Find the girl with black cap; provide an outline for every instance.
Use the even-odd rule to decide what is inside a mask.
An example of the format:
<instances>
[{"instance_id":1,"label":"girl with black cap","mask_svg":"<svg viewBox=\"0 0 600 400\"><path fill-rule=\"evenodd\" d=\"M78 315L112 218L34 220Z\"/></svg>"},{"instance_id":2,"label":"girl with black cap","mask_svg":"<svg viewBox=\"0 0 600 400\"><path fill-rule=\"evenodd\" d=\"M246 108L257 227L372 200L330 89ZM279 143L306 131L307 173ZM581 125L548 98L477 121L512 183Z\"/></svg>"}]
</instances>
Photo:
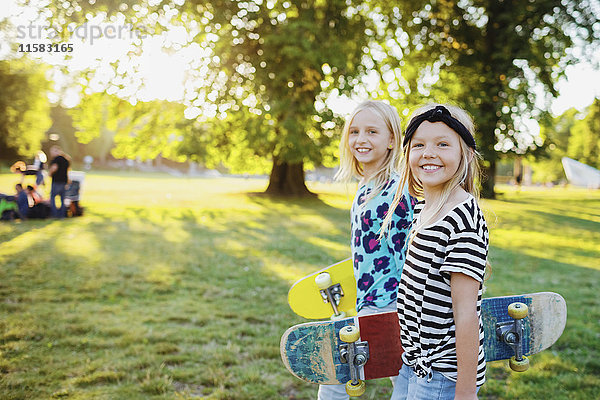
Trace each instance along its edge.
<instances>
[{"instance_id":1,"label":"girl with black cap","mask_svg":"<svg viewBox=\"0 0 600 400\"><path fill-rule=\"evenodd\" d=\"M486 222L478 204L477 176L479 171L473 123L466 111L454 106L434 104L423 107L414 114L406 128L403 144L403 167L399 189L407 185L410 195L424 199L415 206L413 225L409 237L406 259L399 286L397 301L403 349L403 366L396 381L392 399L477 399L478 388L485 382L485 361L483 349L483 331L480 311L489 240ZM394 226L387 217L382 224L382 236L388 228L393 235ZM395 198L399 200L403 192L397 191ZM396 201L389 208L395 208Z\"/></svg>"}]
</instances>

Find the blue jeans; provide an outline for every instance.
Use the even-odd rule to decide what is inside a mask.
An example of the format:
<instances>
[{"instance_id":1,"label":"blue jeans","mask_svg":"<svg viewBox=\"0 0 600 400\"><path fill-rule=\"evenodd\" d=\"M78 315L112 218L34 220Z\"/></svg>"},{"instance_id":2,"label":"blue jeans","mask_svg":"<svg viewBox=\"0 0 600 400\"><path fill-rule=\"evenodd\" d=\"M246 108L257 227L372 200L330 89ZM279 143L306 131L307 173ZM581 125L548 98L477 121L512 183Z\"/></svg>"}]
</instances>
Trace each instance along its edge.
<instances>
[{"instance_id":1,"label":"blue jeans","mask_svg":"<svg viewBox=\"0 0 600 400\"><path fill-rule=\"evenodd\" d=\"M51 210L52 212L52 216L59 218L63 218L66 217L65 193L66 191L66 183L58 182L54 183L53 181L51 188L50 201ZM56 196L59 196L61 200L61 207L58 211L55 203L56 199L55 200Z\"/></svg>"},{"instance_id":2,"label":"blue jeans","mask_svg":"<svg viewBox=\"0 0 600 400\"><path fill-rule=\"evenodd\" d=\"M437 371L432 371L431 377L419 378L410 366L403 365L396 380L391 400L454 400L456 383L447 378L441 373Z\"/></svg>"}]
</instances>

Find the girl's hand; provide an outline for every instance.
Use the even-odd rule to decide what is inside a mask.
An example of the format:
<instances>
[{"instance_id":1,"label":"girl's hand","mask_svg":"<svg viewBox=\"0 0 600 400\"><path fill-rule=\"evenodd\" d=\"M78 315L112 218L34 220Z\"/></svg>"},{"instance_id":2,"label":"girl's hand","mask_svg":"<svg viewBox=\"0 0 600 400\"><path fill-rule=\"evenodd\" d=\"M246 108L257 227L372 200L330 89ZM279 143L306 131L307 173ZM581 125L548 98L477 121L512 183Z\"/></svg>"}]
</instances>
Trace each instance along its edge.
<instances>
[{"instance_id":1,"label":"girl's hand","mask_svg":"<svg viewBox=\"0 0 600 400\"><path fill-rule=\"evenodd\" d=\"M477 393L465 396L462 396L457 393L455 395L455 400L478 400Z\"/></svg>"},{"instance_id":2,"label":"girl's hand","mask_svg":"<svg viewBox=\"0 0 600 400\"><path fill-rule=\"evenodd\" d=\"M455 388L457 389L455 393L455 400L478 400L476 388L474 392L472 389L464 391L460 391L460 387Z\"/></svg>"}]
</instances>

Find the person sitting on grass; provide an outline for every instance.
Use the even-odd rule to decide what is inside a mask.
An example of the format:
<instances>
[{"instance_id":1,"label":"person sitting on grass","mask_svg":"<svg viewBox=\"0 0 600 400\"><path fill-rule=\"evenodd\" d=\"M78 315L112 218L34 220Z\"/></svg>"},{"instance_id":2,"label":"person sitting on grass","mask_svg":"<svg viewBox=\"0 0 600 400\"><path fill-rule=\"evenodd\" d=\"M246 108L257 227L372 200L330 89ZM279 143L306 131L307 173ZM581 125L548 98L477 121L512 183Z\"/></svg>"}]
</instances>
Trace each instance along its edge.
<instances>
[{"instance_id":1,"label":"person sitting on grass","mask_svg":"<svg viewBox=\"0 0 600 400\"><path fill-rule=\"evenodd\" d=\"M41 194L32 186L28 184L26 190L28 197L29 205L29 209L28 218L35 219L43 219L48 218L51 214L51 208L49 200L44 200Z\"/></svg>"}]
</instances>

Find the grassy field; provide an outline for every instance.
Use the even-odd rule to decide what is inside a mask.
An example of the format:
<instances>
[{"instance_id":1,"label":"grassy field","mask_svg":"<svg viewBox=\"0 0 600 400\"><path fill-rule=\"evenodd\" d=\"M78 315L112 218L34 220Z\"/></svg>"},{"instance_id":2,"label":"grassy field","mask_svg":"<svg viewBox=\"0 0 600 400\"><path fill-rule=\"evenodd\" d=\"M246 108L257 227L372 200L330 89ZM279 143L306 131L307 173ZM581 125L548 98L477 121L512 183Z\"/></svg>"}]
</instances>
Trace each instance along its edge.
<instances>
[{"instance_id":1,"label":"grassy field","mask_svg":"<svg viewBox=\"0 0 600 400\"><path fill-rule=\"evenodd\" d=\"M311 184L319 199L294 200L272 199L259 194L266 186L265 180L174 178L166 175L92 174L86 176L82 203L86 208L85 216L73 219L0 223L0 399L315 399L317 387L297 380L286 371L279 357L279 338L287 327L304 321L288 308L286 295L291 284L303 275L349 255L349 210L354 188L339 185ZM482 201L491 233L490 259L494 269L485 296L506 295L537 291L557 291L567 299L569 314L565 333L551 349L532 357L530 370L522 374L511 372L504 362L488 363L488 381L479 394L480 399L599 399L600 382L600 191L565 189L524 189L518 193L508 188L498 188L505 192L493 201ZM389 398L391 384L386 380L369 383L365 399ZM0 191L12 192L14 175L0 175Z\"/></svg>"}]
</instances>

